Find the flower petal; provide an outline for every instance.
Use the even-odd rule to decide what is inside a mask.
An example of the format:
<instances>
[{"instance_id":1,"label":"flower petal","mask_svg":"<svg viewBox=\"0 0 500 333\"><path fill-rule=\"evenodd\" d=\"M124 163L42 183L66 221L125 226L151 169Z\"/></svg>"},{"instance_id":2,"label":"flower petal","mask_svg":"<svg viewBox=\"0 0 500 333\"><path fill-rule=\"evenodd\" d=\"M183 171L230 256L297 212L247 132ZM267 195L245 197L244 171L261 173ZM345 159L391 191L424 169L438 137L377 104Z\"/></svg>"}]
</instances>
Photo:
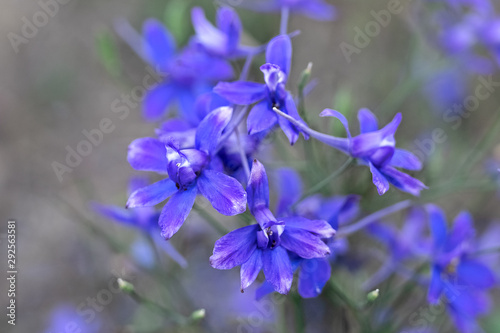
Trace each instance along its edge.
<instances>
[{"instance_id":1,"label":"flower petal","mask_svg":"<svg viewBox=\"0 0 500 333\"><path fill-rule=\"evenodd\" d=\"M418 180L396 169L389 166L386 166L381 170L386 179L397 188L403 191L411 194L415 196L419 196L421 191L428 188L427 186Z\"/></svg>"},{"instance_id":2,"label":"flower petal","mask_svg":"<svg viewBox=\"0 0 500 333\"><path fill-rule=\"evenodd\" d=\"M431 233L434 241L434 248L437 249L441 248L445 243L447 235L446 217L442 209L436 205L432 204L426 205L426 209L429 215L429 220Z\"/></svg>"},{"instance_id":3,"label":"flower petal","mask_svg":"<svg viewBox=\"0 0 500 333\"><path fill-rule=\"evenodd\" d=\"M294 169L290 168L280 168L277 172L277 192L278 200L276 212L277 216L282 216L290 212L291 206L301 198L303 185L299 174Z\"/></svg>"},{"instance_id":4,"label":"flower petal","mask_svg":"<svg viewBox=\"0 0 500 333\"><path fill-rule=\"evenodd\" d=\"M293 216L291 217L286 217L279 219L285 222L285 227L287 230L298 229L314 234L322 238L330 238L334 236L336 232L327 221L321 220L310 220L306 218L298 216Z\"/></svg>"},{"instance_id":5,"label":"flower petal","mask_svg":"<svg viewBox=\"0 0 500 333\"><path fill-rule=\"evenodd\" d=\"M276 291L282 294L287 294L290 290L293 278L293 272L291 263L288 255L286 251L283 247L279 246L271 250L267 250L263 251L263 266L266 279L273 287Z\"/></svg>"},{"instance_id":6,"label":"flower petal","mask_svg":"<svg viewBox=\"0 0 500 333\"><path fill-rule=\"evenodd\" d=\"M241 265L247 261L257 249L257 231L261 228L257 225L252 225L234 230L216 241L213 252L213 254L210 258L210 264L217 269L226 270Z\"/></svg>"},{"instance_id":7,"label":"flower petal","mask_svg":"<svg viewBox=\"0 0 500 333\"><path fill-rule=\"evenodd\" d=\"M262 257L262 250L256 249L253 253L248 260L241 265L240 275L241 279L241 291L247 288L254 282L263 266Z\"/></svg>"},{"instance_id":8,"label":"flower petal","mask_svg":"<svg viewBox=\"0 0 500 333\"><path fill-rule=\"evenodd\" d=\"M444 286L443 282L441 278L441 269L436 266L434 266L432 270L431 281L429 287L428 295L428 299L429 303L434 304L436 304L439 300L444 288Z\"/></svg>"},{"instance_id":9,"label":"flower petal","mask_svg":"<svg viewBox=\"0 0 500 333\"><path fill-rule=\"evenodd\" d=\"M127 225L133 225L135 220L132 211L126 209L122 207L115 206L109 205L104 205L96 202L92 202L91 207L95 212L104 217Z\"/></svg>"},{"instance_id":10,"label":"flower petal","mask_svg":"<svg viewBox=\"0 0 500 333\"><path fill-rule=\"evenodd\" d=\"M155 19L148 19L143 26L144 46L146 55L151 63L159 73L164 73L165 71L169 60L171 59L175 52L176 47L174 38L161 22Z\"/></svg>"},{"instance_id":11,"label":"flower petal","mask_svg":"<svg viewBox=\"0 0 500 333\"><path fill-rule=\"evenodd\" d=\"M272 39L269 43L266 50L266 62L271 64L278 65L284 73L288 76L291 68L292 48L291 38L287 35L281 35Z\"/></svg>"},{"instance_id":12,"label":"flower petal","mask_svg":"<svg viewBox=\"0 0 500 333\"><path fill-rule=\"evenodd\" d=\"M227 40L226 44L227 48L226 51L229 52L236 50L239 45L239 42L242 29L242 25L239 17L236 11L230 7L224 6L219 9L217 13L217 25L220 30L226 35Z\"/></svg>"},{"instance_id":13,"label":"flower petal","mask_svg":"<svg viewBox=\"0 0 500 333\"><path fill-rule=\"evenodd\" d=\"M401 122L402 117L399 112L393 119L390 123L383 128L377 131L366 133L364 133L352 138L351 143L351 152L352 156L357 157L366 157L372 155L376 150L380 148L381 144L388 139L395 141L393 137L398 127ZM391 146L395 143L392 142Z\"/></svg>"},{"instance_id":14,"label":"flower petal","mask_svg":"<svg viewBox=\"0 0 500 333\"><path fill-rule=\"evenodd\" d=\"M142 102L142 113L144 118L148 121L156 121L166 114L169 107L176 95L176 91L170 83L161 83L147 91Z\"/></svg>"},{"instance_id":15,"label":"flower petal","mask_svg":"<svg viewBox=\"0 0 500 333\"><path fill-rule=\"evenodd\" d=\"M330 278L331 274L331 267L329 261L326 259L322 258L318 259L303 260L301 264L301 270L299 274L298 287L298 291L302 298L313 298L319 296L323 288L326 284Z\"/></svg>"},{"instance_id":16,"label":"flower petal","mask_svg":"<svg viewBox=\"0 0 500 333\"><path fill-rule=\"evenodd\" d=\"M217 147L222 132L227 125L231 119L233 112L233 108L229 107L220 107L207 115L200 123L196 132L196 138L195 140L197 149L207 152L209 154L213 153Z\"/></svg>"},{"instance_id":17,"label":"flower petal","mask_svg":"<svg viewBox=\"0 0 500 333\"><path fill-rule=\"evenodd\" d=\"M358 120L360 125L360 129L361 133L365 133L377 131L378 129L378 121L376 117L369 109L363 108L358 111Z\"/></svg>"},{"instance_id":18,"label":"flower petal","mask_svg":"<svg viewBox=\"0 0 500 333\"><path fill-rule=\"evenodd\" d=\"M222 55L226 52L227 42L227 37L223 32L216 28L206 19L205 14L203 9L199 7L194 7L191 12L192 23L196 34L196 39L205 47L211 52Z\"/></svg>"},{"instance_id":19,"label":"flower petal","mask_svg":"<svg viewBox=\"0 0 500 333\"><path fill-rule=\"evenodd\" d=\"M250 82L237 81L235 82L219 82L214 88L214 92L219 95L226 99L230 102L236 104L243 105L247 105L252 104L261 100L267 97L267 89L265 84Z\"/></svg>"},{"instance_id":20,"label":"flower petal","mask_svg":"<svg viewBox=\"0 0 500 333\"><path fill-rule=\"evenodd\" d=\"M247 118L247 124L248 134L251 135L267 130L271 128L276 124L278 119L276 114L271 110L268 99L265 99L255 105L250 112Z\"/></svg>"},{"instance_id":21,"label":"flower petal","mask_svg":"<svg viewBox=\"0 0 500 333\"><path fill-rule=\"evenodd\" d=\"M392 157L390 161L391 166L405 169L410 170L422 170L422 162L412 153L406 150L396 148Z\"/></svg>"},{"instance_id":22,"label":"flower petal","mask_svg":"<svg viewBox=\"0 0 500 333\"><path fill-rule=\"evenodd\" d=\"M146 171L154 171L160 173L167 173L168 161L166 155L166 148L164 143L154 138L141 138L135 140L129 145L127 159L130 164L135 170Z\"/></svg>"},{"instance_id":23,"label":"flower petal","mask_svg":"<svg viewBox=\"0 0 500 333\"><path fill-rule=\"evenodd\" d=\"M460 284L464 284L476 288L483 289L487 289L493 287L496 283L496 278L494 274L489 267L477 261L473 260L462 260L457 268L457 273Z\"/></svg>"},{"instance_id":24,"label":"flower petal","mask_svg":"<svg viewBox=\"0 0 500 333\"><path fill-rule=\"evenodd\" d=\"M247 195L241 184L235 179L218 171L208 170L204 170L198 180L198 188L203 195L208 199L214 208L220 213L224 215L231 216L243 213L246 209L246 201Z\"/></svg>"},{"instance_id":25,"label":"flower petal","mask_svg":"<svg viewBox=\"0 0 500 333\"><path fill-rule=\"evenodd\" d=\"M165 200L169 197L174 194L178 191L176 184L168 178L152 184L148 186L137 190L131 194L127 202L126 208L129 208L149 206L153 206Z\"/></svg>"},{"instance_id":26,"label":"flower petal","mask_svg":"<svg viewBox=\"0 0 500 333\"><path fill-rule=\"evenodd\" d=\"M189 214L194 204L198 191L197 186L193 186L183 191L179 191L172 196L162 210L159 220L159 224L161 231L161 235L166 239L170 239L180 228Z\"/></svg>"},{"instance_id":27,"label":"flower petal","mask_svg":"<svg viewBox=\"0 0 500 333\"><path fill-rule=\"evenodd\" d=\"M473 219L470 213L464 211L457 215L454 221L453 227L446 241L445 247L445 251L452 251L460 247L463 243L471 240L474 238L475 232L473 225Z\"/></svg>"},{"instance_id":28,"label":"flower petal","mask_svg":"<svg viewBox=\"0 0 500 333\"><path fill-rule=\"evenodd\" d=\"M336 19L336 11L335 7L331 5L321 1L312 1L308 0L310 1L305 1L300 10L301 13L313 19L320 21L330 21Z\"/></svg>"},{"instance_id":29,"label":"flower petal","mask_svg":"<svg viewBox=\"0 0 500 333\"><path fill-rule=\"evenodd\" d=\"M371 163L369 163L370 170L372 174L372 181L373 183L377 188L379 195L382 195L386 193L389 189L389 183L385 176Z\"/></svg>"},{"instance_id":30,"label":"flower petal","mask_svg":"<svg viewBox=\"0 0 500 333\"><path fill-rule=\"evenodd\" d=\"M303 229L293 228L287 228L285 223L285 230L281 236L281 245L288 250L295 253L299 256L305 259L320 258L325 257L330 254L330 250L328 246L321 239L321 238Z\"/></svg>"},{"instance_id":31,"label":"flower petal","mask_svg":"<svg viewBox=\"0 0 500 333\"><path fill-rule=\"evenodd\" d=\"M344 115L339 112L335 110L330 109L326 109L321 112L319 116L322 117L333 117L339 120L346 130L347 136L350 140L351 134L349 130L348 122Z\"/></svg>"}]
</instances>

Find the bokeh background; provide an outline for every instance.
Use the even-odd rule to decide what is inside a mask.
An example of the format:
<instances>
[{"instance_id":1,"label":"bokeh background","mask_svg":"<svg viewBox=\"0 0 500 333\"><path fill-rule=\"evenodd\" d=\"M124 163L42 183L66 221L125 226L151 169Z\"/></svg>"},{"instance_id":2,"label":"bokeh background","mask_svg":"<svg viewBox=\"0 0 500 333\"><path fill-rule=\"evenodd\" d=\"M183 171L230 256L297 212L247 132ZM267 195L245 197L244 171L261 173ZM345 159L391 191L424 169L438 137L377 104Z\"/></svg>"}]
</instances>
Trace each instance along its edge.
<instances>
[{"instance_id":1,"label":"bokeh background","mask_svg":"<svg viewBox=\"0 0 500 333\"><path fill-rule=\"evenodd\" d=\"M5 234L7 218L17 220L18 271L17 324L13 329L1 315L0 332L45 332L55 317L71 318L84 333L98 325L97 332L173 332L159 312L135 301L122 292L101 292L114 289L117 276L133 282L137 290L160 303L172 304L182 313L188 315L196 309L206 308L206 320L181 331L248 332L277 332L282 321L294 323L294 305L288 300L254 302L252 287L244 295L239 292L239 270L218 271L211 268L208 259L218 234L195 213L172 242L190 264L185 270L161 252L159 270L149 268L157 257L148 250L146 240L135 232L97 216L88 207L90 201L125 206L128 180L134 172L126 160L127 145L136 138L152 135L157 125L143 122L138 104L123 120L111 111L113 103L141 83L147 72L146 66L115 33L113 26L117 19L126 19L139 31L145 18L154 17L162 20L182 44L191 36L190 7L202 5L212 20L218 2L186 0L147 0L67 1L16 53L9 40L9 33L20 34L26 17L30 20L41 8L37 1L2 0L0 15L0 159L1 213L0 232ZM341 42L353 44L356 27L364 27L372 18L370 11L387 8L387 1L335 0L339 18L333 22L319 22L293 15L289 30L301 29L301 34L293 39L294 55L290 89L295 92L301 71L312 61L317 86L307 98L308 118L313 128L342 135L341 128L318 120L316 115L327 106L342 111L354 125L358 108L369 107L386 124L397 111L404 114L397 138L399 146L424 155L427 167L417 176L426 184L439 190L423 192L421 202L436 202L443 206L451 218L464 208L473 212L479 231L498 216L499 208L493 177L485 184L487 163L500 162L500 131L493 130L500 105L500 94L496 92L454 130L442 115L453 103L432 98L437 93L454 88L435 74L448 70L452 73L462 73L427 38L426 23L419 20L414 1L402 1L404 12L392 18L389 24L348 62L340 49ZM288 148L279 132L268 141L283 151L268 161L271 169L289 164L306 175L306 184L314 184L325 172L341 165L342 159L317 142L311 144L324 163L305 162L303 142ZM367 170L354 169L324 190L326 194L363 193L362 207L367 214L405 197L393 189L383 197L378 197ZM325 305L324 299L303 300L307 332L356 332L346 322L345 309ZM53 161L64 163L67 145L74 149L84 137L82 131L96 129L103 118L110 118L114 128L71 173L65 173L61 182L53 170ZM279 15L258 13L240 9L246 43L256 45L263 44L279 32ZM354 294L369 272L333 268L343 287ZM425 289L409 298L397 316L402 321L425 304ZM353 265L366 259L367 247L376 245L361 237L352 239ZM424 153L416 140L426 143L435 128L442 128L448 139ZM489 332L500 332L499 311L495 310L483 323ZM479 76L469 75L458 95L466 96L474 93ZM440 326L439 332L454 332L443 313L436 321ZM93 309L88 299L110 295L108 303ZM0 267L6 267L6 243L2 237ZM6 305L6 280L0 281L2 310ZM250 77L254 80L261 80L257 65L264 59L258 57ZM217 217L231 229L236 224L230 219ZM481 187L472 182L476 179L482 179ZM96 316L87 324L90 312ZM82 317L76 310L87 311ZM479 159L470 165L477 153Z\"/></svg>"}]
</instances>

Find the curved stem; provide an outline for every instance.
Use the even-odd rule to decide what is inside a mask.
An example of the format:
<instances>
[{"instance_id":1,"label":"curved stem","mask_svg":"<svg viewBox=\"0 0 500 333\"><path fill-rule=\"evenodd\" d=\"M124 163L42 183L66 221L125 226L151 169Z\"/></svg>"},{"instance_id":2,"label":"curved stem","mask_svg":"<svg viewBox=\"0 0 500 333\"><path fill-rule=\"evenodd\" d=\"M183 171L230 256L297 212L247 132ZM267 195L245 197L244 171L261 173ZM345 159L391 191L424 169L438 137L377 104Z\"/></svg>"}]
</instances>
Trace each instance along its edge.
<instances>
[{"instance_id":1,"label":"curved stem","mask_svg":"<svg viewBox=\"0 0 500 333\"><path fill-rule=\"evenodd\" d=\"M282 8L281 13L280 33L282 35L286 34L287 32L288 27L289 15L290 11L288 7L287 8L286 6Z\"/></svg>"}]
</instances>

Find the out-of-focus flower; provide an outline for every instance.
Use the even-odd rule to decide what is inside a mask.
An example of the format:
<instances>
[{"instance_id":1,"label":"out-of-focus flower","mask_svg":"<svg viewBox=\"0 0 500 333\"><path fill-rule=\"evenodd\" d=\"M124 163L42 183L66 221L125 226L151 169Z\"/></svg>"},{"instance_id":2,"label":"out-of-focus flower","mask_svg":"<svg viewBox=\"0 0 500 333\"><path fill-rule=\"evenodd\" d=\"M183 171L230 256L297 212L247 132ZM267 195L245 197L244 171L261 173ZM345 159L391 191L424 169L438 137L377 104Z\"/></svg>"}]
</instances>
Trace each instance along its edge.
<instances>
[{"instance_id":1,"label":"out-of-focus flower","mask_svg":"<svg viewBox=\"0 0 500 333\"><path fill-rule=\"evenodd\" d=\"M144 54L150 65L161 75L165 77L165 81L149 90L143 100L143 114L146 119L152 121L158 120L167 112L169 107L174 101L178 102L183 118L190 122L196 122L196 116L194 112L194 102L200 94L208 92L212 89L212 85L217 81L230 79L233 75L232 67L222 58L209 55L202 47L189 46L177 53L175 40L168 30L157 20L151 19L144 23L143 32Z\"/></svg>"},{"instance_id":2,"label":"out-of-focus flower","mask_svg":"<svg viewBox=\"0 0 500 333\"><path fill-rule=\"evenodd\" d=\"M299 136L300 130L294 125L287 120L277 116L273 111L273 107L277 107L284 112L305 125L299 115L292 95L285 88L291 66L292 48L290 37L286 35L279 35L269 42L266 52L266 59L267 63L261 66L261 70L264 74L265 84L239 81L233 82L221 82L214 88L214 92L220 95L232 103L240 105L248 105L257 103L250 112L247 119L247 128L250 135L269 130L278 123L292 145L296 142ZM303 135L307 140L307 133Z\"/></svg>"},{"instance_id":3,"label":"out-of-focus flower","mask_svg":"<svg viewBox=\"0 0 500 333\"><path fill-rule=\"evenodd\" d=\"M193 8L191 13L193 26L196 34L191 41L198 43L204 47L206 51L213 55L225 58L232 58L245 56L252 53L256 53L259 48L254 48L240 45L240 39L242 31L242 25L237 13L231 7L223 6L217 10L217 27L213 26L206 18L203 9L199 7Z\"/></svg>"},{"instance_id":4,"label":"out-of-focus flower","mask_svg":"<svg viewBox=\"0 0 500 333\"><path fill-rule=\"evenodd\" d=\"M334 20L336 17L336 8L323 0L274 0L268 1L259 0L247 5L243 4L243 6L252 8L256 11L268 12L273 11L279 11L284 8L288 8L291 12L307 16L315 20L326 21Z\"/></svg>"},{"instance_id":5,"label":"out-of-focus flower","mask_svg":"<svg viewBox=\"0 0 500 333\"><path fill-rule=\"evenodd\" d=\"M82 333L97 333L102 331L101 322L97 317L92 321L87 323L84 317L78 314L76 307L68 304L62 304L52 310L50 319L50 323L48 327L44 332L45 333L79 332Z\"/></svg>"},{"instance_id":6,"label":"out-of-focus flower","mask_svg":"<svg viewBox=\"0 0 500 333\"><path fill-rule=\"evenodd\" d=\"M472 218L467 212L462 212L455 218L452 230L448 230L446 224L446 218L443 211L437 206L430 204L427 208L430 219L430 226L433 240L431 256L432 264L432 275L428 295L428 299L431 304L436 304L444 293L447 297L449 313L456 327L462 332L481 332L476 323L476 317L486 314L490 307L489 301L485 291L495 285L497 280L490 268L480 261L475 253L477 249L474 242L475 233Z\"/></svg>"},{"instance_id":7,"label":"out-of-focus flower","mask_svg":"<svg viewBox=\"0 0 500 333\"><path fill-rule=\"evenodd\" d=\"M247 189L248 197L248 204L251 212L257 220L258 224L245 227L232 231L217 241L215 245L213 254L210 259L211 265L218 269L229 269L241 265L241 289L243 290L253 283L262 269L267 280L278 293L286 294L290 290L293 277L293 268L288 251L301 258L309 259L326 257L330 252L329 247L321 240L330 238L335 234L335 230L325 221L319 220L311 220L301 217L285 217L277 220L269 208L269 189L267 175L262 164L255 159L252 169Z\"/></svg>"},{"instance_id":8,"label":"out-of-focus flower","mask_svg":"<svg viewBox=\"0 0 500 333\"><path fill-rule=\"evenodd\" d=\"M135 170L152 171L164 174L168 174L169 178L163 180L135 191L129 198L127 204L128 208L148 206L153 206L171 197L163 209L159 218L159 224L162 236L167 239L171 238L180 228L191 210L198 192L204 195L216 210L221 214L230 216L240 214L246 210L246 195L245 191L239 182L233 178L210 168L211 158L216 151L222 132L229 122L233 111L231 107L221 107L209 113L197 128L195 140L195 148L180 149L175 142L165 143L153 138L144 138L136 140L129 146L128 161Z\"/></svg>"}]
</instances>

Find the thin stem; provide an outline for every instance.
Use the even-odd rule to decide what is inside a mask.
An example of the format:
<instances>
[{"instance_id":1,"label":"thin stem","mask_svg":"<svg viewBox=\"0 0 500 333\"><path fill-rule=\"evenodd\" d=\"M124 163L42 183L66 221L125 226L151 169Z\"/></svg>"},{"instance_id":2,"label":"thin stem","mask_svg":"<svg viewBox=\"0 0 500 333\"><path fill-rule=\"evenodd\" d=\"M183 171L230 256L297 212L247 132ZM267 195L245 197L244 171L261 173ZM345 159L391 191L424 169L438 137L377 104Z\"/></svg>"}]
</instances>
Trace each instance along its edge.
<instances>
[{"instance_id":1,"label":"thin stem","mask_svg":"<svg viewBox=\"0 0 500 333\"><path fill-rule=\"evenodd\" d=\"M240 74L239 80L242 81L246 81L248 77L249 72L253 59L254 55L253 54L249 54L246 59L242 70Z\"/></svg>"},{"instance_id":2,"label":"thin stem","mask_svg":"<svg viewBox=\"0 0 500 333\"><path fill-rule=\"evenodd\" d=\"M280 34L283 35L287 34L289 17L290 10L289 9L287 6L284 6L281 11L281 17L280 30Z\"/></svg>"},{"instance_id":3,"label":"thin stem","mask_svg":"<svg viewBox=\"0 0 500 333\"><path fill-rule=\"evenodd\" d=\"M195 211L201 215L212 227L222 235L229 233L229 230L227 229L218 222L213 216L208 213L203 209L195 204L193 207Z\"/></svg>"},{"instance_id":4,"label":"thin stem","mask_svg":"<svg viewBox=\"0 0 500 333\"><path fill-rule=\"evenodd\" d=\"M243 107L241 112L235 117L234 121L232 121L232 126L230 123L221 137L219 141L219 145L217 151L221 149L224 142L229 138L244 119L247 112L249 108L249 106L248 105Z\"/></svg>"},{"instance_id":5,"label":"thin stem","mask_svg":"<svg viewBox=\"0 0 500 333\"><path fill-rule=\"evenodd\" d=\"M406 200L401 202L400 202L393 205L385 208L365 217L359 221L353 224L343 227L341 231L337 233L337 237L346 237L360 230L365 228L371 224L381 219L382 218L407 208L412 205L412 200Z\"/></svg>"}]
</instances>

